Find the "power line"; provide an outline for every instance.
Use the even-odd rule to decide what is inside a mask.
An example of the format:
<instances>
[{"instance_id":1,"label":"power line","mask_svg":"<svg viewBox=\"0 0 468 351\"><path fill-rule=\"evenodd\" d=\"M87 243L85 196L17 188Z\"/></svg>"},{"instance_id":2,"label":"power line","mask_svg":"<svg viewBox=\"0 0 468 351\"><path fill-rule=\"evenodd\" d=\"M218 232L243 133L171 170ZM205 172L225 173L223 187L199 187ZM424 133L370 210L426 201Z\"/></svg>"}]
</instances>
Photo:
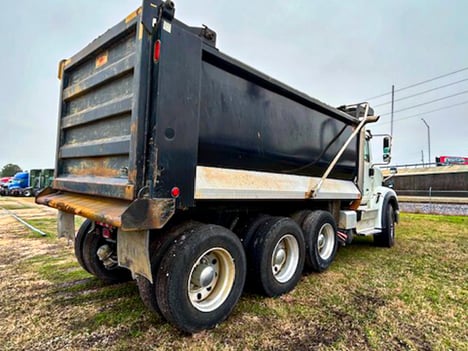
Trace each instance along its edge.
<instances>
[{"instance_id":1,"label":"power line","mask_svg":"<svg viewBox=\"0 0 468 351\"><path fill-rule=\"evenodd\" d=\"M453 97L468 93L468 90L467 90L454 94L450 95L440 98L428 101L420 104L414 105L395 111L393 112L396 113L397 113L405 111L418 107L422 106L436 102L447 99ZM381 115L382 116L390 115L390 113L386 113Z\"/></svg>"},{"instance_id":2,"label":"power line","mask_svg":"<svg viewBox=\"0 0 468 351\"><path fill-rule=\"evenodd\" d=\"M394 91L397 92L402 91L410 88L424 84L429 82L449 76L460 72L468 70L468 67L466 67L461 69L454 71L441 75L422 81L397 89ZM379 98L391 94L391 91L382 94L365 99L362 101L367 101Z\"/></svg>"},{"instance_id":3,"label":"power line","mask_svg":"<svg viewBox=\"0 0 468 351\"><path fill-rule=\"evenodd\" d=\"M460 82L468 81L468 78L467 78L454 82L450 83L440 86L430 89L411 95L407 96L394 100L394 102L405 100L410 98L422 95L427 93L457 84L462 83ZM374 109L376 107L387 105L392 103L392 101L387 101L389 102L381 103L382 104L373 105Z\"/></svg>"},{"instance_id":4,"label":"power line","mask_svg":"<svg viewBox=\"0 0 468 351\"><path fill-rule=\"evenodd\" d=\"M458 106L468 104L468 100L455 104L451 104L453 105L446 106L436 109L428 111L421 113L411 115L400 118L394 120L394 122L399 121L405 120L422 116L435 112L452 108ZM379 124L380 125L389 124L390 122L389 120L388 122L384 122Z\"/></svg>"}]
</instances>

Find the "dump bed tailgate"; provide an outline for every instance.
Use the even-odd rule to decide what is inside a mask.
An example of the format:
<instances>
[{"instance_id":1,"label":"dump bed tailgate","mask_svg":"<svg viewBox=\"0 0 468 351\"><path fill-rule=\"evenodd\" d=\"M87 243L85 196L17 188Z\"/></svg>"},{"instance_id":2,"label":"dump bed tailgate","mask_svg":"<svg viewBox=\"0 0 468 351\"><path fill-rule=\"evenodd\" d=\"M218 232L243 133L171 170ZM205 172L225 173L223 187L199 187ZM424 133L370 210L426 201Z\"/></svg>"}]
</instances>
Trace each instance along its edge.
<instances>
[{"instance_id":1,"label":"dump bed tailgate","mask_svg":"<svg viewBox=\"0 0 468 351\"><path fill-rule=\"evenodd\" d=\"M61 101L59 115L59 130L56 171L53 189L130 200L134 199L136 190L142 180L144 168L140 164L144 150L144 138L139 138L144 131L144 118L145 114L140 112L144 107L145 101L140 97L146 94L146 87L140 80L141 73L148 61L141 57L149 47L140 24L141 10L137 10L68 60L62 61L60 74L62 79Z\"/></svg>"}]
</instances>

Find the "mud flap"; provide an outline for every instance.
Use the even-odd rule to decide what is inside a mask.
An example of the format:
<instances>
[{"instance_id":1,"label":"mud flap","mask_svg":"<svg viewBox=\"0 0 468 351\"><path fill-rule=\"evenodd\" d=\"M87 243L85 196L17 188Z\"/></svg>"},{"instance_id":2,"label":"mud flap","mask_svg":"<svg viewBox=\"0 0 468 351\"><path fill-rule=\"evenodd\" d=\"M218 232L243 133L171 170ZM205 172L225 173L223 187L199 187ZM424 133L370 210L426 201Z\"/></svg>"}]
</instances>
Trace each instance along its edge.
<instances>
[{"instance_id":1,"label":"mud flap","mask_svg":"<svg viewBox=\"0 0 468 351\"><path fill-rule=\"evenodd\" d=\"M137 274L146 277L153 284L149 254L149 231L139 231L125 232L120 229L118 230L117 245L118 265L131 270L133 278L135 278Z\"/></svg>"},{"instance_id":2,"label":"mud flap","mask_svg":"<svg viewBox=\"0 0 468 351\"><path fill-rule=\"evenodd\" d=\"M57 216L57 234L58 238L65 238L70 241L74 241L75 237L75 235L74 214L67 213L59 210Z\"/></svg>"}]
</instances>

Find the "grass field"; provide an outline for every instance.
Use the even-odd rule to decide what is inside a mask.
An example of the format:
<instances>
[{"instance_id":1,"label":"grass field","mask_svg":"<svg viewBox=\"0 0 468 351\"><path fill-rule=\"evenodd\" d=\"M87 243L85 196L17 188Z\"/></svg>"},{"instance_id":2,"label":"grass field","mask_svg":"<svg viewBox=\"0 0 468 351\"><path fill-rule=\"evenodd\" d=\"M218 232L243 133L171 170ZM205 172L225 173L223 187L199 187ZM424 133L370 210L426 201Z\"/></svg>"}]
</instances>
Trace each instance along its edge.
<instances>
[{"instance_id":1,"label":"grass field","mask_svg":"<svg viewBox=\"0 0 468 351\"><path fill-rule=\"evenodd\" d=\"M352 245L340 249L332 267L326 273L305 275L294 291L279 298L266 298L246 293L228 320L212 330L190 336L181 333L160 318L146 310L139 298L135 283L106 286L80 268L74 258L72 245L63 240L55 239L55 219L50 215L27 215L39 211L31 202L10 203L4 198L0 198L0 207L8 208L49 235L44 238L26 229L0 208L0 350L171 350L175 349L216 350L468 350L467 324L468 300L467 266L468 258L468 217L450 217L402 214L397 230L397 245L391 249L375 248L369 238L358 239Z\"/></svg>"}]
</instances>

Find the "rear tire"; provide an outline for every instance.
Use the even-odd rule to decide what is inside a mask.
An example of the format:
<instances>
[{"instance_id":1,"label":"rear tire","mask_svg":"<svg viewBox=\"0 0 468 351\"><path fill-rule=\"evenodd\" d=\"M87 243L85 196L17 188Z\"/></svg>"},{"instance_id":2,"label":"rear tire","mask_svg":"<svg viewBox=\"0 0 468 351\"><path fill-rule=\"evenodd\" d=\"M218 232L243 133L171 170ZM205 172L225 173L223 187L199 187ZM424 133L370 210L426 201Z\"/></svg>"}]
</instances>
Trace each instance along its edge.
<instances>
[{"instance_id":1,"label":"rear tire","mask_svg":"<svg viewBox=\"0 0 468 351\"><path fill-rule=\"evenodd\" d=\"M90 273L101 280L107 283L115 283L127 281L132 279L130 271L117 265L117 262L114 266L107 268L97 255L98 250L103 246L108 245L116 259L116 250L117 252L116 244L109 242L103 238L95 230L84 235L82 245L82 254L84 266L88 268Z\"/></svg>"},{"instance_id":2,"label":"rear tire","mask_svg":"<svg viewBox=\"0 0 468 351\"><path fill-rule=\"evenodd\" d=\"M75 256L78 262L83 269L92 274L90 270L86 265L84 261L83 252L83 243L85 236L89 234L94 231L94 225L92 221L87 218L82 224L79 229L75 237L74 246L74 250Z\"/></svg>"},{"instance_id":3,"label":"rear tire","mask_svg":"<svg viewBox=\"0 0 468 351\"><path fill-rule=\"evenodd\" d=\"M162 259L168 249L183 232L189 232L202 225L200 222L189 221L176 226L167 231L158 231L150 244L150 252L151 270L154 283L152 283L145 277L138 275L136 278L140 296L145 306L152 312L162 316L162 314L157 302L155 284L157 284L156 277Z\"/></svg>"},{"instance_id":4,"label":"rear tire","mask_svg":"<svg viewBox=\"0 0 468 351\"><path fill-rule=\"evenodd\" d=\"M306 217L303 223L303 229L306 245L306 267L311 270L318 272L322 272L330 266L336 255L338 244L336 233L337 231L337 226L333 217L329 212L321 210L316 210Z\"/></svg>"},{"instance_id":5,"label":"rear tire","mask_svg":"<svg viewBox=\"0 0 468 351\"><path fill-rule=\"evenodd\" d=\"M266 214L258 214L258 215L250 217L245 220L234 230L238 235L246 251L249 246L252 238L259 227L266 221L272 217Z\"/></svg>"},{"instance_id":6,"label":"rear tire","mask_svg":"<svg viewBox=\"0 0 468 351\"><path fill-rule=\"evenodd\" d=\"M291 218L275 217L267 220L260 226L252 238L251 245L246 253L248 253L249 281L255 284L256 288L265 295L270 297L279 296L292 290L296 286L302 275L304 265L305 249L304 237L300 228Z\"/></svg>"},{"instance_id":7,"label":"rear tire","mask_svg":"<svg viewBox=\"0 0 468 351\"><path fill-rule=\"evenodd\" d=\"M374 244L377 246L390 248L394 246L395 242L395 212L393 207L390 203L386 206L384 222L385 225L381 233L374 235Z\"/></svg>"},{"instance_id":8,"label":"rear tire","mask_svg":"<svg viewBox=\"0 0 468 351\"><path fill-rule=\"evenodd\" d=\"M242 294L246 272L246 258L241 242L234 233L223 227L215 225L202 225L189 234L185 232L168 249L162 260L156 276L156 295L159 307L166 320L185 332L192 333L212 328L227 318Z\"/></svg>"},{"instance_id":9,"label":"rear tire","mask_svg":"<svg viewBox=\"0 0 468 351\"><path fill-rule=\"evenodd\" d=\"M298 224L301 229L302 227L302 225L306 217L310 215L313 212L310 210L299 210L291 215L290 217Z\"/></svg>"}]
</instances>

